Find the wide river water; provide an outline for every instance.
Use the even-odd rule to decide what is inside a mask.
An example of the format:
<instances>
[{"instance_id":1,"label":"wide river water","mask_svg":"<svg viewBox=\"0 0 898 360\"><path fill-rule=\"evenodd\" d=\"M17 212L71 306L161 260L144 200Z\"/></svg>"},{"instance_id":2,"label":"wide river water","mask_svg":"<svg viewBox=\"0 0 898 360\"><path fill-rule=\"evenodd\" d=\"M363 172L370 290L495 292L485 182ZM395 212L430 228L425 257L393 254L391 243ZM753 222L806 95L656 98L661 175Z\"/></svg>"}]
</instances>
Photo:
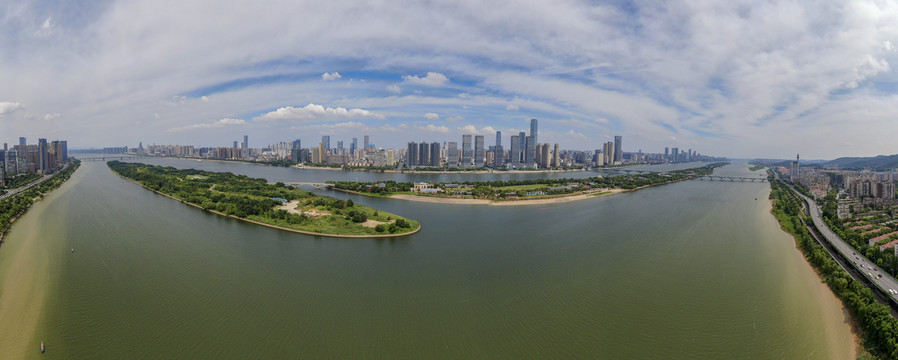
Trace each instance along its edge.
<instances>
[{"instance_id":1,"label":"wide river water","mask_svg":"<svg viewBox=\"0 0 898 360\"><path fill-rule=\"evenodd\" d=\"M811 269L769 212L768 183L688 181L570 203L526 206L443 205L322 192L419 220L423 226L419 234L393 239L342 239L310 236L272 229L217 216L150 192L111 173L103 162L85 162L72 178L16 222L0 247L0 358L142 359L209 358L419 358L784 359L853 359L855 342L842 306ZM291 169L232 163L163 159L143 162L245 174L275 181L319 182L327 180L441 180L586 176L590 173L471 175L414 175ZM715 170L720 175L755 176L743 162ZM40 341L47 343L47 354L38 353Z\"/></svg>"}]
</instances>

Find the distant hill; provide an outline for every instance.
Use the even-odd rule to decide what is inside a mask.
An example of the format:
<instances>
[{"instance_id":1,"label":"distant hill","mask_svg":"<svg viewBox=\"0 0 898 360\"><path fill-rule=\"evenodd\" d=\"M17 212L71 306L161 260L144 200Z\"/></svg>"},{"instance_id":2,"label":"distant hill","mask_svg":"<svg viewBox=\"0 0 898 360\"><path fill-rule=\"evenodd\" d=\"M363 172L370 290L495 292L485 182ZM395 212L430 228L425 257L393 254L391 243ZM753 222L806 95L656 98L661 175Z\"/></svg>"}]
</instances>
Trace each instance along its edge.
<instances>
[{"instance_id":1,"label":"distant hill","mask_svg":"<svg viewBox=\"0 0 898 360\"><path fill-rule=\"evenodd\" d=\"M827 167L836 167L844 169L871 169L883 171L898 168L898 154L893 155L881 155L873 157L847 157L839 158L822 164Z\"/></svg>"}]
</instances>

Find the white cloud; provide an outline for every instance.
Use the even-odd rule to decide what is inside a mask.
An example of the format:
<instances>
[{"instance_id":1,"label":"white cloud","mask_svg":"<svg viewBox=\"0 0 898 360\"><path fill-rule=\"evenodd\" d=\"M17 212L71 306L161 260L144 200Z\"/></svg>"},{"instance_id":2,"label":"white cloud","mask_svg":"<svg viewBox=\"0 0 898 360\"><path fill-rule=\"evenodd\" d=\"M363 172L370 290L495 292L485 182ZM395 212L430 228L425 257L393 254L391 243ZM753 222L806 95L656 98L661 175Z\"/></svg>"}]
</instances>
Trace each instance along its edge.
<instances>
[{"instance_id":1,"label":"white cloud","mask_svg":"<svg viewBox=\"0 0 898 360\"><path fill-rule=\"evenodd\" d=\"M62 115L58 113L49 113L44 115L44 120L53 120L58 118Z\"/></svg>"},{"instance_id":2,"label":"white cloud","mask_svg":"<svg viewBox=\"0 0 898 360\"><path fill-rule=\"evenodd\" d=\"M457 96L460 98L465 99L470 97L470 94L468 93L461 93Z\"/></svg>"},{"instance_id":3,"label":"white cloud","mask_svg":"<svg viewBox=\"0 0 898 360\"><path fill-rule=\"evenodd\" d=\"M53 34L53 28L54 26L51 18L47 18L42 24L38 30L34 32L34 37L40 38L44 38L48 37Z\"/></svg>"},{"instance_id":4,"label":"white cloud","mask_svg":"<svg viewBox=\"0 0 898 360\"><path fill-rule=\"evenodd\" d=\"M386 88L387 91L398 94L402 91L398 85L392 84L394 85L388 85Z\"/></svg>"},{"instance_id":5,"label":"white cloud","mask_svg":"<svg viewBox=\"0 0 898 360\"><path fill-rule=\"evenodd\" d=\"M0 102L0 115L8 114L24 108L24 105L18 102Z\"/></svg>"},{"instance_id":6,"label":"white cloud","mask_svg":"<svg viewBox=\"0 0 898 360\"><path fill-rule=\"evenodd\" d=\"M321 75L322 79L326 81L338 79L342 78L342 77L338 72L334 72L330 73L326 72Z\"/></svg>"},{"instance_id":7,"label":"white cloud","mask_svg":"<svg viewBox=\"0 0 898 360\"><path fill-rule=\"evenodd\" d=\"M444 126L437 126L433 124L428 124L427 126L417 127L420 129L425 131L441 133L448 133L449 131L448 127Z\"/></svg>"},{"instance_id":8,"label":"white cloud","mask_svg":"<svg viewBox=\"0 0 898 360\"><path fill-rule=\"evenodd\" d=\"M488 135L495 135L497 130L491 126L486 126L479 129L473 125L464 125L466 126L459 127L458 130L465 134Z\"/></svg>"},{"instance_id":9,"label":"white cloud","mask_svg":"<svg viewBox=\"0 0 898 360\"><path fill-rule=\"evenodd\" d=\"M412 75L405 75L402 77L404 81L414 84L428 86L440 86L444 84L449 81L448 77L440 73L434 72L428 72L425 77L420 77Z\"/></svg>"},{"instance_id":10,"label":"white cloud","mask_svg":"<svg viewBox=\"0 0 898 360\"><path fill-rule=\"evenodd\" d=\"M170 128L167 132L179 132L198 129L219 128L228 126L241 125L246 125L247 123L245 120L233 118L224 118L211 123L202 123L189 125L180 127Z\"/></svg>"},{"instance_id":11,"label":"white cloud","mask_svg":"<svg viewBox=\"0 0 898 360\"><path fill-rule=\"evenodd\" d=\"M519 107L517 105L513 104L510 104L506 106L506 110L513 111L519 110Z\"/></svg>"},{"instance_id":12,"label":"white cloud","mask_svg":"<svg viewBox=\"0 0 898 360\"><path fill-rule=\"evenodd\" d=\"M582 139L587 139L587 137L583 134L581 132L577 132L571 129L571 130L568 131L567 136Z\"/></svg>"},{"instance_id":13,"label":"white cloud","mask_svg":"<svg viewBox=\"0 0 898 360\"><path fill-rule=\"evenodd\" d=\"M459 115L451 117L450 117L445 120L451 123L455 123L460 121L464 121L465 119L463 116Z\"/></svg>"},{"instance_id":14,"label":"white cloud","mask_svg":"<svg viewBox=\"0 0 898 360\"><path fill-rule=\"evenodd\" d=\"M435 113L427 113L423 116L426 118L430 120L435 120L439 119L439 115Z\"/></svg>"},{"instance_id":15,"label":"white cloud","mask_svg":"<svg viewBox=\"0 0 898 360\"><path fill-rule=\"evenodd\" d=\"M383 116L367 110L361 109L348 109L340 107L332 108L310 103L304 107L298 108L290 106L280 108L276 110L259 116L253 119L255 121L274 121L278 120L297 121L309 120L330 119L370 118L384 119Z\"/></svg>"}]
</instances>

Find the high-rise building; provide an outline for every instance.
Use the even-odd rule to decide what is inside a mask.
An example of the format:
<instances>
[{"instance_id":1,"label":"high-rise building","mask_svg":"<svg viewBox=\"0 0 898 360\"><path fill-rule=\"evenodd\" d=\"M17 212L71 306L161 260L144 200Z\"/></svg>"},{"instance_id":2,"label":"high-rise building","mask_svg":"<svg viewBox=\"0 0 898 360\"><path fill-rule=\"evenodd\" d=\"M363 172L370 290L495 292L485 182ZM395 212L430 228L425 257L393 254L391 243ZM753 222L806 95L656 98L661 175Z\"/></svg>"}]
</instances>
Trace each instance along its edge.
<instances>
[{"instance_id":1,"label":"high-rise building","mask_svg":"<svg viewBox=\"0 0 898 360\"><path fill-rule=\"evenodd\" d=\"M471 166L473 159L472 139L472 135L463 135L462 148L462 156L461 167L465 168Z\"/></svg>"},{"instance_id":2,"label":"high-rise building","mask_svg":"<svg viewBox=\"0 0 898 360\"><path fill-rule=\"evenodd\" d=\"M679 162L679 151L678 147L672 147L671 150L671 162L675 163Z\"/></svg>"},{"instance_id":3,"label":"high-rise building","mask_svg":"<svg viewBox=\"0 0 898 360\"><path fill-rule=\"evenodd\" d=\"M524 132L520 132L518 136L519 136L519 138L520 144L519 142L520 150L520 157L518 160L518 162L523 164L525 162L526 146L526 133Z\"/></svg>"},{"instance_id":4,"label":"high-rise building","mask_svg":"<svg viewBox=\"0 0 898 360\"><path fill-rule=\"evenodd\" d=\"M614 160L613 160L615 164L619 164L622 163L623 154L622 147L622 136L617 135L619 136L614 136Z\"/></svg>"},{"instance_id":5,"label":"high-rise building","mask_svg":"<svg viewBox=\"0 0 898 360\"><path fill-rule=\"evenodd\" d=\"M458 159L459 161L458 153L458 149L457 142L449 142L447 145L447 168L453 168L458 167Z\"/></svg>"},{"instance_id":6,"label":"high-rise building","mask_svg":"<svg viewBox=\"0 0 898 360\"><path fill-rule=\"evenodd\" d=\"M236 141L233 141L233 146L231 146L235 149L239 148L238 147L238 141L234 140Z\"/></svg>"},{"instance_id":7,"label":"high-rise building","mask_svg":"<svg viewBox=\"0 0 898 360\"><path fill-rule=\"evenodd\" d=\"M248 149L248 135L244 135L243 138L243 147L244 149Z\"/></svg>"},{"instance_id":8,"label":"high-rise building","mask_svg":"<svg viewBox=\"0 0 898 360\"><path fill-rule=\"evenodd\" d=\"M555 143L554 146L553 156L553 160L551 166L555 167L559 167L561 166L560 159L560 147L558 143Z\"/></svg>"},{"instance_id":9,"label":"high-rise building","mask_svg":"<svg viewBox=\"0 0 898 360\"><path fill-rule=\"evenodd\" d=\"M430 166L430 156L429 145L426 141L419 144L418 157L418 166Z\"/></svg>"},{"instance_id":10,"label":"high-rise building","mask_svg":"<svg viewBox=\"0 0 898 360\"><path fill-rule=\"evenodd\" d=\"M50 170L49 161L49 145L45 138L39 138L38 142L39 160L39 169L42 173L46 173Z\"/></svg>"},{"instance_id":11,"label":"high-rise building","mask_svg":"<svg viewBox=\"0 0 898 360\"><path fill-rule=\"evenodd\" d=\"M441 165L440 143L436 142L432 142L430 145L430 166L435 167L440 167Z\"/></svg>"},{"instance_id":12,"label":"high-rise building","mask_svg":"<svg viewBox=\"0 0 898 360\"><path fill-rule=\"evenodd\" d=\"M67 141L65 140L61 140L63 141L59 141L61 153L61 158L63 162L64 162L68 161L67 150Z\"/></svg>"},{"instance_id":13,"label":"high-rise building","mask_svg":"<svg viewBox=\"0 0 898 360\"><path fill-rule=\"evenodd\" d=\"M354 156L356 151L358 148L358 139L355 137L353 137L350 146L350 155Z\"/></svg>"},{"instance_id":14,"label":"high-rise building","mask_svg":"<svg viewBox=\"0 0 898 360\"><path fill-rule=\"evenodd\" d=\"M613 164L614 160L614 147L612 142L607 142L603 144L603 161L604 165L609 165Z\"/></svg>"},{"instance_id":15,"label":"high-rise building","mask_svg":"<svg viewBox=\"0 0 898 360\"><path fill-rule=\"evenodd\" d=\"M327 148L325 148L323 143L320 142L318 145L318 157L316 162L319 163L325 163L327 158L328 152Z\"/></svg>"},{"instance_id":16,"label":"high-rise building","mask_svg":"<svg viewBox=\"0 0 898 360\"><path fill-rule=\"evenodd\" d=\"M484 145L484 135L476 135L474 141L475 139L474 150L474 163L476 168L484 167L485 163L486 157Z\"/></svg>"},{"instance_id":17,"label":"high-rise building","mask_svg":"<svg viewBox=\"0 0 898 360\"><path fill-rule=\"evenodd\" d=\"M667 147L665 147L665 151L664 156L665 160L669 160L669 148Z\"/></svg>"},{"instance_id":18,"label":"high-rise building","mask_svg":"<svg viewBox=\"0 0 898 360\"><path fill-rule=\"evenodd\" d=\"M328 135L324 135L321 142L324 152L325 155L330 152L330 136Z\"/></svg>"},{"instance_id":19,"label":"high-rise building","mask_svg":"<svg viewBox=\"0 0 898 360\"><path fill-rule=\"evenodd\" d=\"M539 143L538 142L538 120L536 119L531 119L530 126L530 134L533 138L534 145Z\"/></svg>"},{"instance_id":20,"label":"high-rise building","mask_svg":"<svg viewBox=\"0 0 898 360\"><path fill-rule=\"evenodd\" d=\"M790 174L790 181L794 183L798 183L800 180L800 169L799 154L796 155L796 159L795 161L791 163Z\"/></svg>"},{"instance_id":21,"label":"high-rise building","mask_svg":"<svg viewBox=\"0 0 898 360\"><path fill-rule=\"evenodd\" d=\"M300 149L302 148L301 144L301 140L299 139L297 139L292 142L292 149Z\"/></svg>"},{"instance_id":22,"label":"high-rise building","mask_svg":"<svg viewBox=\"0 0 898 360\"><path fill-rule=\"evenodd\" d=\"M509 161L514 168L520 167L521 163L521 150L520 146L521 142L521 137L518 135L511 136L509 154Z\"/></svg>"},{"instance_id":23,"label":"high-rise building","mask_svg":"<svg viewBox=\"0 0 898 360\"><path fill-rule=\"evenodd\" d=\"M526 146L525 165L531 167L535 164L536 158L535 160L536 144L535 139L531 136L527 136L525 139Z\"/></svg>"},{"instance_id":24,"label":"high-rise building","mask_svg":"<svg viewBox=\"0 0 898 360\"><path fill-rule=\"evenodd\" d=\"M497 131L496 134L496 141L495 145L497 146L501 146L502 145L501 140L501 131Z\"/></svg>"},{"instance_id":25,"label":"high-rise building","mask_svg":"<svg viewBox=\"0 0 898 360\"><path fill-rule=\"evenodd\" d=\"M342 140L338 140L337 143L337 149L339 150L343 150L343 142Z\"/></svg>"},{"instance_id":26,"label":"high-rise building","mask_svg":"<svg viewBox=\"0 0 898 360\"><path fill-rule=\"evenodd\" d=\"M406 156L406 167L413 168L418 165L418 144L414 142L409 142L408 144Z\"/></svg>"},{"instance_id":27,"label":"high-rise building","mask_svg":"<svg viewBox=\"0 0 898 360\"><path fill-rule=\"evenodd\" d=\"M24 137L19 137L19 145L26 145L26 138Z\"/></svg>"},{"instance_id":28,"label":"high-rise building","mask_svg":"<svg viewBox=\"0 0 898 360\"><path fill-rule=\"evenodd\" d=\"M505 154L504 149L502 145L497 145L494 147L494 151L493 166L497 168L503 167L505 164Z\"/></svg>"},{"instance_id":29,"label":"high-rise building","mask_svg":"<svg viewBox=\"0 0 898 360\"><path fill-rule=\"evenodd\" d=\"M364 135L364 144L363 142L364 147L364 151L368 151L370 146L369 137L369 135Z\"/></svg>"},{"instance_id":30,"label":"high-rise building","mask_svg":"<svg viewBox=\"0 0 898 360\"><path fill-rule=\"evenodd\" d=\"M551 163L551 159L550 144L546 143L540 144L540 154L539 165L544 168L550 167Z\"/></svg>"}]
</instances>

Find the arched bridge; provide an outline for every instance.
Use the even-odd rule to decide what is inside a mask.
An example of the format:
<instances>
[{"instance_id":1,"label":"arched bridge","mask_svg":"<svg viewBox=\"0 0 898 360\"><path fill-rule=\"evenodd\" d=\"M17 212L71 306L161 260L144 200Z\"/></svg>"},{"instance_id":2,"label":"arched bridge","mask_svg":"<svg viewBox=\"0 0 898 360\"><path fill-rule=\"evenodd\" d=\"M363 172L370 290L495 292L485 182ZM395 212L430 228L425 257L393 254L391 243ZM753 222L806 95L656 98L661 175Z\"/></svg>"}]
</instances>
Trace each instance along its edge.
<instances>
[{"instance_id":1,"label":"arched bridge","mask_svg":"<svg viewBox=\"0 0 898 360\"><path fill-rule=\"evenodd\" d=\"M102 161L117 160L121 160L135 158L134 156L104 156L100 157L73 157L81 161Z\"/></svg>"},{"instance_id":2,"label":"arched bridge","mask_svg":"<svg viewBox=\"0 0 898 360\"><path fill-rule=\"evenodd\" d=\"M706 180L713 181L748 182L765 182L769 180L765 177L746 177L732 176L710 175L705 175L701 176L695 176L690 179L702 181Z\"/></svg>"}]
</instances>

